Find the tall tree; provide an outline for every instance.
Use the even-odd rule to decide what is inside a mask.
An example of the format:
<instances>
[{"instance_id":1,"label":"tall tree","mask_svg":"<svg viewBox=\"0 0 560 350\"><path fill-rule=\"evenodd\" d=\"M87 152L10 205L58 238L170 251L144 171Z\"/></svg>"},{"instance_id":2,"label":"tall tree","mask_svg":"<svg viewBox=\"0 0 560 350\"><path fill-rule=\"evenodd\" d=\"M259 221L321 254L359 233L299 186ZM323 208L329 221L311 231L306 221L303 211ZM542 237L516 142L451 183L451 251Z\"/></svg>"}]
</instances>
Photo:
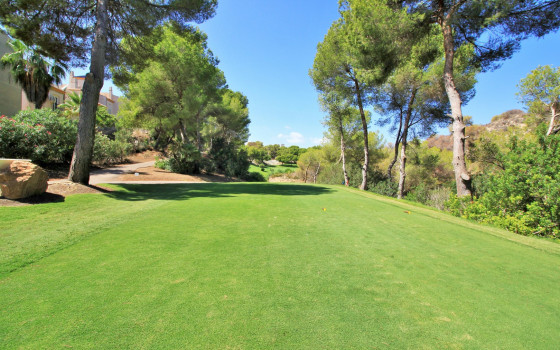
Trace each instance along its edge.
<instances>
[{"instance_id":1,"label":"tall tree","mask_svg":"<svg viewBox=\"0 0 560 350\"><path fill-rule=\"evenodd\" d=\"M437 127L448 125L449 104L441 78L444 61L434 39L437 35L427 37L415 44L406 63L397 69L383 86L376 93L375 105L377 109L383 116L379 121L379 125L391 124L391 130L396 132L395 155L388 168L389 178L393 166L396 162L400 144L400 159L399 182L397 196L402 199L404 193L406 174L407 148L409 137L424 137L433 133ZM474 94L475 78L477 71L470 63L472 55L472 46L466 44L458 53L458 57L455 61L455 68L460 74L456 80L458 89L462 98L466 103Z\"/></svg>"},{"instance_id":2,"label":"tall tree","mask_svg":"<svg viewBox=\"0 0 560 350\"><path fill-rule=\"evenodd\" d=\"M26 95L28 101L34 104L36 109L40 109L47 99L51 84L60 84L68 67L66 64L50 60L42 55L36 50L26 45L21 40L9 40L8 44L11 48L13 52L5 54L0 60L0 67L4 68L9 66L11 74L17 84L21 86Z\"/></svg>"},{"instance_id":3,"label":"tall tree","mask_svg":"<svg viewBox=\"0 0 560 350\"><path fill-rule=\"evenodd\" d=\"M328 127L329 132L334 141L339 140L340 148L340 161L342 164L342 168L344 179L344 183L348 186L349 178L347 168L347 157L346 153L347 145L347 139L359 131L361 127L361 116L360 111L350 105L335 94L324 93L320 95L320 103L323 110L328 113L323 124Z\"/></svg>"},{"instance_id":4,"label":"tall tree","mask_svg":"<svg viewBox=\"0 0 560 350\"><path fill-rule=\"evenodd\" d=\"M406 0L399 2L411 12L424 14L426 19L440 26L442 34L441 44L443 48L445 57L445 64L443 74L446 92L450 101L453 124L453 163L458 196L466 196L471 195L471 177L467 170L465 159L465 125L462 113L462 100L455 81L454 62L456 52L464 44L474 45L476 54L474 62L483 70L488 70L496 68L499 61L510 57L519 47L519 41L531 35L541 36L557 28L560 24L560 2L556 0L435 0L425 1L421 0Z\"/></svg>"},{"instance_id":5,"label":"tall tree","mask_svg":"<svg viewBox=\"0 0 560 350\"><path fill-rule=\"evenodd\" d=\"M150 60L143 64L129 67L128 75L132 77L125 88L129 102L123 106L123 114L130 114L133 110L133 118L156 119L159 126L165 130L171 130L179 136L181 143L193 143L200 152L203 146L202 134L207 118L219 112L225 81L224 75L217 67L218 62L206 45L206 36L199 31L178 33L169 25L164 25L161 36L158 29L159 42L150 50L153 54ZM124 70L120 69L122 75Z\"/></svg>"},{"instance_id":6,"label":"tall tree","mask_svg":"<svg viewBox=\"0 0 560 350\"><path fill-rule=\"evenodd\" d=\"M217 0L172 0L150 1L118 0L84 0L62 1L58 0L46 1L24 0L17 1L1 0L0 5L0 23L11 29L12 34L29 45L34 44L49 56L63 62L73 62L83 65L90 57L90 67L84 83L78 128L78 135L69 175L71 181L88 184L89 180L89 168L92 156L95 125L95 118L99 95L105 76L105 68L108 62L119 59L118 41L125 35L140 35L148 32L159 23L172 19L183 25L190 21L202 21L214 15Z\"/></svg>"},{"instance_id":7,"label":"tall tree","mask_svg":"<svg viewBox=\"0 0 560 350\"><path fill-rule=\"evenodd\" d=\"M550 116L546 135L548 136L559 131L560 127L557 122L557 118L560 113L560 68L555 68L549 66L540 66L531 72L524 78L520 82L518 86L519 90L518 96L529 108L529 110L534 112L543 107L549 110Z\"/></svg>"},{"instance_id":8,"label":"tall tree","mask_svg":"<svg viewBox=\"0 0 560 350\"><path fill-rule=\"evenodd\" d=\"M156 128L163 134L175 133L182 143L193 143L200 152L212 148L213 141L219 139L236 147L247 141L249 135L248 126L250 122L247 97L226 87L223 72L217 68L218 61L207 47L207 35L195 28L182 29L172 22L156 28L150 35L143 37L125 38L121 44L124 58L120 64L111 67L119 87L123 89L129 99L121 108L121 114L129 121L140 121L144 126ZM139 50L140 44L145 49Z\"/></svg>"},{"instance_id":9,"label":"tall tree","mask_svg":"<svg viewBox=\"0 0 560 350\"><path fill-rule=\"evenodd\" d=\"M402 62L403 57L417 36L424 30L424 26L418 25L424 20L422 15L412 15L405 9L400 9L392 3L382 0L342 0L340 4L341 19L333 23L323 42L318 45L317 54L310 73L318 92L336 92L353 103L360 112L362 122L364 143L364 162L362 168L362 182L359 189L367 189L367 174L369 166L368 125L365 110L369 102L369 95L372 87L382 84L396 67Z\"/></svg>"},{"instance_id":10,"label":"tall tree","mask_svg":"<svg viewBox=\"0 0 560 350\"><path fill-rule=\"evenodd\" d=\"M317 51L313 67L309 73L314 82L316 88L320 93L329 94L336 94L358 108L360 113L364 138L363 150L364 154L364 160L362 168L362 182L359 188L363 190L367 189L367 172L369 165L368 130L368 121L366 117L365 107L365 103L367 87L358 77L351 58L348 54L348 50L344 42L344 30L341 20L333 24L325 37L323 42L318 44Z\"/></svg>"},{"instance_id":11,"label":"tall tree","mask_svg":"<svg viewBox=\"0 0 560 350\"><path fill-rule=\"evenodd\" d=\"M250 124L248 104L249 104L248 98L240 92L236 92L226 88L220 92L221 98L209 112L209 123L215 126L213 131L208 130L204 133L210 144L208 147L211 148L212 139L223 138L228 143L233 143L239 145L243 144L249 139L249 132L248 125Z\"/></svg>"}]
</instances>

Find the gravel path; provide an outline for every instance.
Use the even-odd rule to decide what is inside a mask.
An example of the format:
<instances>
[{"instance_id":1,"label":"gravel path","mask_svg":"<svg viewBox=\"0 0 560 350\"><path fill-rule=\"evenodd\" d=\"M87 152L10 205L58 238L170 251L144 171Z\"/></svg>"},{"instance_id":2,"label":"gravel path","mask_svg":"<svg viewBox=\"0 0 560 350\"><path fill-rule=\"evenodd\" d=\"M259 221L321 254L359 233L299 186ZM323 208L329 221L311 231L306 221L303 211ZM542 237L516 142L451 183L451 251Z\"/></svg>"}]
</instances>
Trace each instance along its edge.
<instances>
[{"instance_id":1,"label":"gravel path","mask_svg":"<svg viewBox=\"0 0 560 350\"><path fill-rule=\"evenodd\" d=\"M151 161L147 162L130 164L125 164L114 167L103 169L95 170L90 173L90 179L89 183L92 185L103 183L116 183L123 182L118 180L122 175L131 174L135 173L137 169L142 168L150 167L154 165L155 161Z\"/></svg>"}]
</instances>

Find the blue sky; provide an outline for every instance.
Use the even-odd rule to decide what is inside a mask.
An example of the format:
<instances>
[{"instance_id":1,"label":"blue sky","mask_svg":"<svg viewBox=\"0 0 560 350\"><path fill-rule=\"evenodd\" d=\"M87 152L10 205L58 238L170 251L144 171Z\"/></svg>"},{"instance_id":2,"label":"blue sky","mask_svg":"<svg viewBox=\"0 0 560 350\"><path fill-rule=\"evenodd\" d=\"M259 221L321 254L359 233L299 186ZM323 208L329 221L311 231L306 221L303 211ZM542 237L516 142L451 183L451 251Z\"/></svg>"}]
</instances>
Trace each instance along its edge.
<instances>
[{"instance_id":1,"label":"blue sky","mask_svg":"<svg viewBox=\"0 0 560 350\"><path fill-rule=\"evenodd\" d=\"M322 123L324 116L318 105L316 92L308 75L315 56L317 43L321 42L332 22L339 17L338 0L220 0L216 16L199 26L208 34L208 45L220 61L219 67L224 71L230 88L243 93L249 98L251 141L262 141L266 144L281 144L308 147L318 143L322 139L324 130ZM493 116L514 108L522 109L515 96L518 81L539 65L559 65L560 49L559 44L560 34L556 33L539 40L531 39L522 43L522 49L495 71L479 75L476 95L463 110L464 115L471 115L476 124L487 124ZM392 141L392 136L383 131L387 141ZM108 91L109 81L102 90ZM371 130L378 130L378 126L372 125ZM449 133L444 128L441 133Z\"/></svg>"}]
</instances>

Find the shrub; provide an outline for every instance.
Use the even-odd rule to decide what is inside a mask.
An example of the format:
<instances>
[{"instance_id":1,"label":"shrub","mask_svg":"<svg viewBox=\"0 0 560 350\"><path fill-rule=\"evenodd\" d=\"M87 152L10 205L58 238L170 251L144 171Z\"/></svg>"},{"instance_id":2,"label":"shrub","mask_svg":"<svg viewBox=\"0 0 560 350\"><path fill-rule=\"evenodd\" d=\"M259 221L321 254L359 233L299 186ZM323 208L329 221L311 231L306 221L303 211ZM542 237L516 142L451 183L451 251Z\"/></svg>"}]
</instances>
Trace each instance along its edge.
<instances>
[{"instance_id":1,"label":"shrub","mask_svg":"<svg viewBox=\"0 0 560 350\"><path fill-rule=\"evenodd\" d=\"M480 185L484 190L478 199L452 197L445 205L452 214L481 222L493 224L520 234L556 237L560 236L560 179L558 175L560 171L560 135L545 136L541 129L541 134L537 141L519 140L514 137L508 146L509 150L502 155L500 160L504 168L494 173L486 175Z\"/></svg>"},{"instance_id":2,"label":"shrub","mask_svg":"<svg viewBox=\"0 0 560 350\"><path fill-rule=\"evenodd\" d=\"M429 193L430 191L428 187L424 182L420 182L414 189L410 191L405 195L405 199L408 200L418 202L424 204L426 204L428 200Z\"/></svg>"},{"instance_id":3,"label":"shrub","mask_svg":"<svg viewBox=\"0 0 560 350\"><path fill-rule=\"evenodd\" d=\"M27 111L20 112L12 118L2 116L0 119L0 156L10 158L28 158L35 162L42 163L67 163L71 160L77 132L77 123L61 116L58 112L47 109Z\"/></svg>"},{"instance_id":4,"label":"shrub","mask_svg":"<svg viewBox=\"0 0 560 350\"><path fill-rule=\"evenodd\" d=\"M196 174L200 173L202 161L202 156L198 149L193 144L174 143L169 146L169 153L170 157L167 161L167 169L173 172L184 174Z\"/></svg>"},{"instance_id":5,"label":"shrub","mask_svg":"<svg viewBox=\"0 0 560 350\"><path fill-rule=\"evenodd\" d=\"M260 173L254 172L249 172L248 174L243 177L243 180L250 182L266 182L266 180L264 176Z\"/></svg>"},{"instance_id":6,"label":"shrub","mask_svg":"<svg viewBox=\"0 0 560 350\"><path fill-rule=\"evenodd\" d=\"M444 204L444 209L448 211L453 215L459 217L466 217L464 214L466 208L472 200L470 197L458 197L453 193L449 198Z\"/></svg>"},{"instance_id":7,"label":"shrub","mask_svg":"<svg viewBox=\"0 0 560 350\"><path fill-rule=\"evenodd\" d=\"M214 171L222 172L227 176L234 176L243 178L247 175L250 163L247 153L244 149L237 150L234 144L226 142L226 140L222 138L218 138L212 143L212 147L208 154L208 160L204 165L205 170L209 172L216 172Z\"/></svg>"},{"instance_id":8,"label":"shrub","mask_svg":"<svg viewBox=\"0 0 560 350\"><path fill-rule=\"evenodd\" d=\"M426 204L430 206L434 207L440 210L444 210L446 201L450 198L452 192L450 188L446 187L439 187L432 190L430 190L428 196Z\"/></svg>"},{"instance_id":9,"label":"shrub","mask_svg":"<svg viewBox=\"0 0 560 350\"><path fill-rule=\"evenodd\" d=\"M155 160L154 167L165 170L169 170L169 167L167 159L161 158L157 156L156 155Z\"/></svg>"},{"instance_id":10,"label":"shrub","mask_svg":"<svg viewBox=\"0 0 560 350\"><path fill-rule=\"evenodd\" d=\"M380 181L376 183L367 190L371 191L371 192L386 196L392 197L396 197L398 188L398 184L387 179L387 180Z\"/></svg>"},{"instance_id":11,"label":"shrub","mask_svg":"<svg viewBox=\"0 0 560 350\"><path fill-rule=\"evenodd\" d=\"M111 164L119 163L123 162L128 155L132 153L133 145L118 138L114 140L109 139L106 135L99 132L96 134L93 153L93 161L97 163L106 165Z\"/></svg>"},{"instance_id":12,"label":"shrub","mask_svg":"<svg viewBox=\"0 0 560 350\"><path fill-rule=\"evenodd\" d=\"M341 164L333 163L327 163L321 166L321 170L317 178L318 183L329 184L335 184L340 185L344 183L344 177Z\"/></svg>"}]
</instances>

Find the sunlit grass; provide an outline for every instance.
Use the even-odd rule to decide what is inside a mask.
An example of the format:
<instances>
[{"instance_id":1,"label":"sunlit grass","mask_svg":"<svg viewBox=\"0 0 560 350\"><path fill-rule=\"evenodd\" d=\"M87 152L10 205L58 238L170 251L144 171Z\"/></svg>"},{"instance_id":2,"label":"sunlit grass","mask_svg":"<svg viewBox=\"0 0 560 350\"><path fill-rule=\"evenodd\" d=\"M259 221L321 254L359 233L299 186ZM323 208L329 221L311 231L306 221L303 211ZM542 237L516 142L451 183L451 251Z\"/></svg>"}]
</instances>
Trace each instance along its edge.
<instances>
[{"instance_id":1,"label":"sunlit grass","mask_svg":"<svg viewBox=\"0 0 560 350\"><path fill-rule=\"evenodd\" d=\"M527 238L520 240L505 231L485 228L440 213L338 187L297 185L237 183L151 186L127 185L108 195L78 195L68 197L64 203L0 209L0 268L0 336L2 348L131 348L238 349L501 348L558 348L560 323L560 256L557 243Z\"/></svg>"}]
</instances>

